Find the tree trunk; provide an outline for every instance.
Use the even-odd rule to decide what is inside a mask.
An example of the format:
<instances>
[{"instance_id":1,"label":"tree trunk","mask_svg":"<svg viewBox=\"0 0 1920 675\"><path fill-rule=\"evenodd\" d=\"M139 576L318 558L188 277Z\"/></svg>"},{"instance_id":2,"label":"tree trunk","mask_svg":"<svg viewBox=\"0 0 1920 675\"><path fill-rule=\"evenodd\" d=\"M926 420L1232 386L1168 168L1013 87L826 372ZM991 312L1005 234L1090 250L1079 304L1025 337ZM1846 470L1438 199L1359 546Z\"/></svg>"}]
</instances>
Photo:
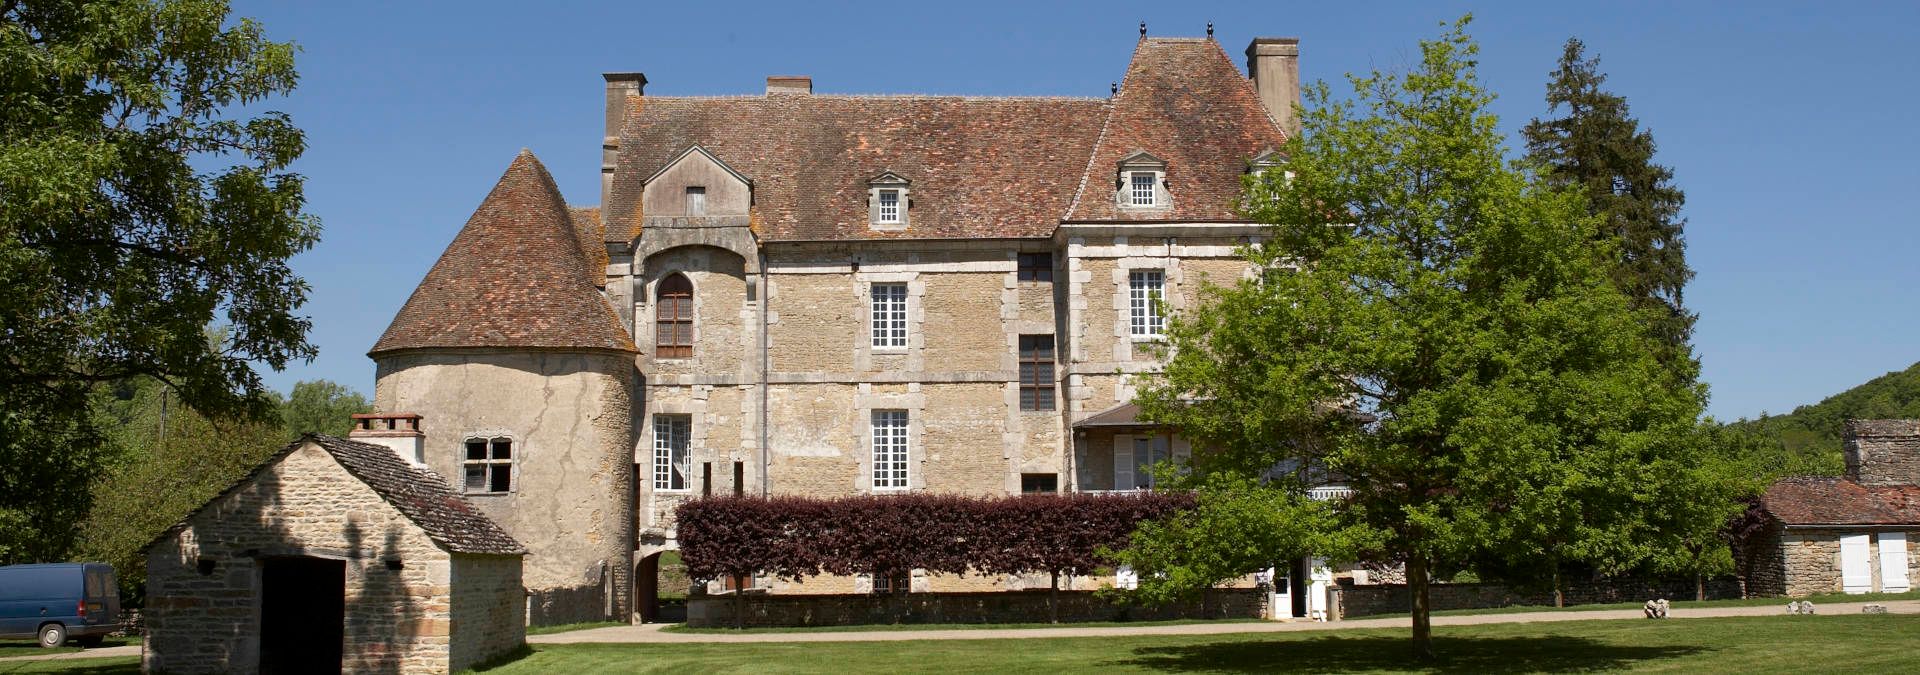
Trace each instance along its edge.
<instances>
[{"instance_id":1,"label":"tree trunk","mask_svg":"<svg viewBox=\"0 0 1920 675\"><path fill-rule=\"evenodd\" d=\"M1696 601L1702 601L1706 600L1704 584L1704 578L1703 574L1695 573L1695 581Z\"/></svg>"},{"instance_id":2,"label":"tree trunk","mask_svg":"<svg viewBox=\"0 0 1920 675\"><path fill-rule=\"evenodd\" d=\"M1563 589L1559 566L1556 562L1553 566L1552 577L1552 581L1554 604L1555 608L1562 608L1565 606Z\"/></svg>"},{"instance_id":3,"label":"tree trunk","mask_svg":"<svg viewBox=\"0 0 1920 675\"><path fill-rule=\"evenodd\" d=\"M1208 586L1201 590L1201 614L1203 619L1211 620L1215 618L1212 604L1212 587Z\"/></svg>"},{"instance_id":4,"label":"tree trunk","mask_svg":"<svg viewBox=\"0 0 1920 675\"><path fill-rule=\"evenodd\" d=\"M1058 570L1051 571L1051 580L1048 604L1050 619L1050 623L1059 624L1058 602L1059 584L1059 574Z\"/></svg>"},{"instance_id":5,"label":"tree trunk","mask_svg":"<svg viewBox=\"0 0 1920 675\"><path fill-rule=\"evenodd\" d=\"M1435 657L1432 642L1430 615L1428 562L1422 554L1414 553L1408 557L1406 575L1411 598L1412 632L1413 657L1419 661L1432 661Z\"/></svg>"},{"instance_id":6,"label":"tree trunk","mask_svg":"<svg viewBox=\"0 0 1920 675\"><path fill-rule=\"evenodd\" d=\"M734 582L734 621L736 629L743 629L745 609L744 602L744 584L742 583L743 577L735 574L733 578Z\"/></svg>"}]
</instances>

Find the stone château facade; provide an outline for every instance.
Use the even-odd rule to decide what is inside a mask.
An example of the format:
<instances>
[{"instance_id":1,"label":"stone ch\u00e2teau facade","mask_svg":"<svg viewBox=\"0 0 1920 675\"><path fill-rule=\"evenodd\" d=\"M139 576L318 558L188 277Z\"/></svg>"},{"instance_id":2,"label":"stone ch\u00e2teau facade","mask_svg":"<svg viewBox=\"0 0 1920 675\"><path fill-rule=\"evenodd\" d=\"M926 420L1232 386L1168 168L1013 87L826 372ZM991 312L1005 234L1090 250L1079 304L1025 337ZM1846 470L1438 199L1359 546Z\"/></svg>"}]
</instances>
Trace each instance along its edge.
<instances>
[{"instance_id":1,"label":"stone ch\u00e2teau facade","mask_svg":"<svg viewBox=\"0 0 1920 675\"><path fill-rule=\"evenodd\" d=\"M1248 47L1246 75L1214 39L1143 37L1109 98L815 95L809 77L768 77L765 94L724 97L661 96L640 73L608 73L600 205L567 208L548 173L530 153L519 156L373 348L378 410L420 415L419 462L455 479L470 500L528 547L525 575L535 624L627 615L654 555L675 547L674 506L707 493L850 495L921 491L982 495L1147 488L1146 463L1187 453L1186 441L1133 419L1133 378L1154 369L1165 314L1197 302L1204 283L1229 284L1252 273L1236 248L1260 240L1264 229L1237 214L1244 177L1278 164L1297 98L1297 40L1261 37ZM1019 581L915 578L913 590L991 590ZM822 579L774 592L868 591L869 579Z\"/></svg>"}]
</instances>

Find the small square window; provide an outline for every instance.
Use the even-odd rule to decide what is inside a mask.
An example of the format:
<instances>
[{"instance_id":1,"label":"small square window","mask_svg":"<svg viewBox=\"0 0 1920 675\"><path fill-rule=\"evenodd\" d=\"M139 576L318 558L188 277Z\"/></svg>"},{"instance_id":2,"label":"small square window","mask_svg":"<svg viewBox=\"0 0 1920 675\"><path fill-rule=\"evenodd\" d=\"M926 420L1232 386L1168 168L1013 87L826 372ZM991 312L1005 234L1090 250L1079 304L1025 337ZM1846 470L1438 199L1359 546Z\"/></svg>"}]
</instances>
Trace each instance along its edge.
<instances>
[{"instance_id":1,"label":"small square window","mask_svg":"<svg viewBox=\"0 0 1920 675\"><path fill-rule=\"evenodd\" d=\"M1135 206L1151 207L1156 205L1156 174L1152 172L1132 172L1130 176L1130 205Z\"/></svg>"},{"instance_id":2,"label":"small square window","mask_svg":"<svg viewBox=\"0 0 1920 675\"><path fill-rule=\"evenodd\" d=\"M1019 281L1030 281L1051 282L1053 278L1053 267L1052 254L1047 251L1037 253L1018 253L1017 277Z\"/></svg>"},{"instance_id":3,"label":"small square window","mask_svg":"<svg viewBox=\"0 0 1920 675\"><path fill-rule=\"evenodd\" d=\"M705 188L701 186L691 186L686 188L686 216L705 216Z\"/></svg>"},{"instance_id":4,"label":"small square window","mask_svg":"<svg viewBox=\"0 0 1920 675\"><path fill-rule=\"evenodd\" d=\"M507 493L512 491L513 469L513 456L512 439L504 437L488 438L470 438L465 441L465 458L463 462L463 488L470 493Z\"/></svg>"},{"instance_id":5,"label":"small square window","mask_svg":"<svg viewBox=\"0 0 1920 675\"><path fill-rule=\"evenodd\" d=\"M1028 474L1021 474L1022 494L1033 494L1054 493L1058 492L1058 475L1052 473Z\"/></svg>"}]
</instances>

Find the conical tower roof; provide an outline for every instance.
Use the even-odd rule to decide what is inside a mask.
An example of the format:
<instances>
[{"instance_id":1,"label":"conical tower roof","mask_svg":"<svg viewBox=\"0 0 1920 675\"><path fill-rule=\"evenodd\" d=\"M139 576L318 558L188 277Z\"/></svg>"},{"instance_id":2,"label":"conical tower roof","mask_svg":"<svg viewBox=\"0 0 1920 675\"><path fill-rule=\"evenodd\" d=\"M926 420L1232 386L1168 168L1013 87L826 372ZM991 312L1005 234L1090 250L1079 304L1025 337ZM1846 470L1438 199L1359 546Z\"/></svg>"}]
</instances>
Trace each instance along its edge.
<instances>
[{"instance_id":1,"label":"conical tower roof","mask_svg":"<svg viewBox=\"0 0 1920 675\"><path fill-rule=\"evenodd\" d=\"M573 350L638 351L611 307L592 282L593 271L583 253L571 215L549 173L531 152L523 150L419 285L368 355L375 356L405 349L518 348L542 350Z\"/></svg>"}]
</instances>

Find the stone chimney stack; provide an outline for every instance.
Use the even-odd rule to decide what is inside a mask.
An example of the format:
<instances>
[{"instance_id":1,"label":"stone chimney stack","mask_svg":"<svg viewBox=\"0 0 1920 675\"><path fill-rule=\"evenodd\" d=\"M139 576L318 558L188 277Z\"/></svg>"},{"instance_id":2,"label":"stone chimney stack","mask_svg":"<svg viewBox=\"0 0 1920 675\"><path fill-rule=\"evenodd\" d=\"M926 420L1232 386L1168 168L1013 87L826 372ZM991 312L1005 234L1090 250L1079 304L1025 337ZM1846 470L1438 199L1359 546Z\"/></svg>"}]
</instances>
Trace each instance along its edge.
<instances>
[{"instance_id":1,"label":"stone chimney stack","mask_svg":"<svg viewBox=\"0 0 1920 675\"><path fill-rule=\"evenodd\" d=\"M1864 485L1873 486L1920 484L1920 419L1896 419L1866 420L1850 419L1845 422L1844 458L1847 478Z\"/></svg>"},{"instance_id":2,"label":"stone chimney stack","mask_svg":"<svg viewBox=\"0 0 1920 675\"><path fill-rule=\"evenodd\" d=\"M602 74L606 82L605 129L603 140L602 186L600 206L604 209L610 202L611 185L618 156L619 137L628 109L628 96L643 96L647 80L643 73L635 72L614 72Z\"/></svg>"},{"instance_id":3,"label":"stone chimney stack","mask_svg":"<svg viewBox=\"0 0 1920 675\"><path fill-rule=\"evenodd\" d=\"M352 414L353 426L347 437L352 440L386 447L393 450L401 459L415 466L425 466L424 453L424 435L420 427L421 415L409 413Z\"/></svg>"},{"instance_id":4,"label":"stone chimney stack","mask_svg":"<svg viewBox=\"0 0 1920 675\"><path fill-rule=\"evenodd\" d=\"M1290 136L1299 133L1299 121L1295 117L1294 107L1301 102L1301 90L1298 65L1299 51L1299 39L1294 37L1258 37L1252 41L1246 51L1248 73L1258 96L1272 119Z\"/></svg>"},{"instance_id":5,"label":"stone chimney stack","mask_svg":"<svg viewBox=\"0 0 1920 675\"><path fill-rule=\"evenodd\" d=\"M810 95L812 91L812 82L810 76L768 76L766 82L766 92L767 96L782 95Z\"/></svg>"}]
</instances>

